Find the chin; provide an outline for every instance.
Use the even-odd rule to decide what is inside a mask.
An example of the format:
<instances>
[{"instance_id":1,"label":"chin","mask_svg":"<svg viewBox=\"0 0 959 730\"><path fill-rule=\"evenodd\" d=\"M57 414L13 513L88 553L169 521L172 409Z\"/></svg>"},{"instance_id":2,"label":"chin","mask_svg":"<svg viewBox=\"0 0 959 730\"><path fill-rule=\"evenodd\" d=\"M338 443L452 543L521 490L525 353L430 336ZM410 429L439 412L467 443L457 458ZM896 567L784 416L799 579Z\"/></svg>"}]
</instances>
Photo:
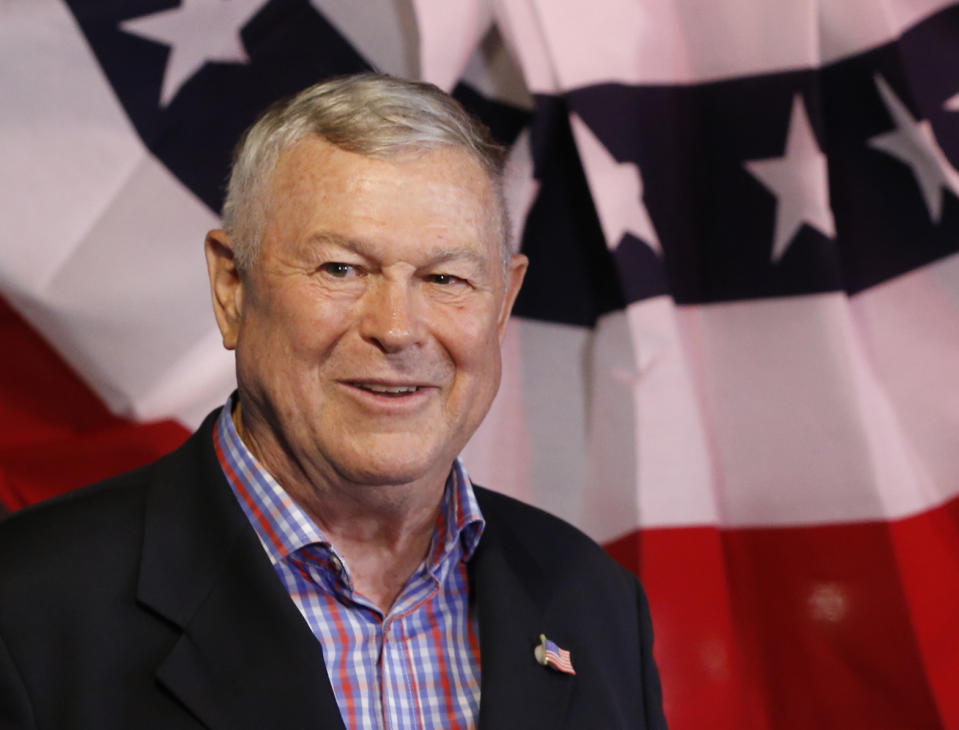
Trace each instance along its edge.
<instances>
[{"instance_id":1,"label":"chin","mask_svg":"<svg viewBox=\"0 0 959 730\"><path fill-rule=\"evenodd\" d=\"M454 458L440 460L435 454L416 453L409 450L391 453L387 450L371 448L362 450L337 464L337 471L351 482L373 486L408 484L432 477L445 480Z\"/></svg>"},{"instance_id":2,"label":"chin","mask_svg":"<svg viewBox=\"0 0 959 730\"><path fill-rule=\"evenodd\" d=\"M339 428L326 430L315 434L312 444L315 453L322 454L325 461L343 479L357 485L367 484L373 486L439 482L440 488L445 483L453 462L465 443L465 429L432 423L403 423L401 428L391 425L387 428L366 424L338 424Z\"/></svg>"},{"instance_id":3,"label":"chin","mask_svg":"<svg viewBox=\"0 0 959 730\"><path fill-rule=\"evenodd\" d=\"M347 468L340 470L340 474L354 484L373 487L396 486L415 483L427 476L429 472L425 469L402 466L384 465L380 467L372 467L367 465L359 468Z\"/></svg>"}]
</instances>

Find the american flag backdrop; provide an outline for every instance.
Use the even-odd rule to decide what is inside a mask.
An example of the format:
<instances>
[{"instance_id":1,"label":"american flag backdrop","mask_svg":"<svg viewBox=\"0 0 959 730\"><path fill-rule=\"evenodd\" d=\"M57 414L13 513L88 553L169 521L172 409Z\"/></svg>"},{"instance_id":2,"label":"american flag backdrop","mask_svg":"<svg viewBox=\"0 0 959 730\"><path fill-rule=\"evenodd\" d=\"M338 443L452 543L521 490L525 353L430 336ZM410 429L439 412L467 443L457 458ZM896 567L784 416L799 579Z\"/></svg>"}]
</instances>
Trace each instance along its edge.
<instances>
[{"instance_id":1,"label":"american flag backdrop","mask_svg":"<svg viewBox=\"0 0 959 730\"><path fill-rule=\"evenodd\" d=\"M474 480L549 509L585 529L642 578L651 600L668 718L673 729L959 729L959 3L925 0L183 0L3 0L0 10L0 499L9 511L145 462L173 448L233 387L232 356L221 349L208 298L201 239L218 219L230 151L239 134L268 103L331 74L374 68L437 83L485 120L510 151L509 197L517 245L532 261L504 347L504 382L490 415L464 454Z\"/></svg>"}]
</instances>

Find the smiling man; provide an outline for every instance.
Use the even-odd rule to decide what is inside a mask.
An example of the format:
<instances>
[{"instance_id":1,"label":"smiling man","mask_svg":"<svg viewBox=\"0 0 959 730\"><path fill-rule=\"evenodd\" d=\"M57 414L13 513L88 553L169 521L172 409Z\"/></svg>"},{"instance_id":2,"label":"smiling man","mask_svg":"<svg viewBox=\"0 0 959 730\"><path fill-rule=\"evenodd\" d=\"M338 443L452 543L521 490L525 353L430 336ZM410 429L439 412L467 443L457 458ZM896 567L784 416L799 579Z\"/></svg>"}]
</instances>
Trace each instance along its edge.
<instances>
[{"instance_id":1,"label":"smiling man","mask_svg":"<svg viewBox=\"0 0 959 730\"><path fill-rule=\"evenodd\" d=\"M537 510L473 485L457 456L483 419L500 383L500 343L528 261L508 251L502 189L503 152L457 103L434 87L371 74L323 82L270 109L247 133L234 159L222 229L207 234L206 252L214 309L225 347L236 352L238 389L181 449L155 464L18 516L0 528L0 551L18 558L0 567L0 726L77 728L665 728L647 604L638 583L581 533Z\"/></svg>"}]
</instances>

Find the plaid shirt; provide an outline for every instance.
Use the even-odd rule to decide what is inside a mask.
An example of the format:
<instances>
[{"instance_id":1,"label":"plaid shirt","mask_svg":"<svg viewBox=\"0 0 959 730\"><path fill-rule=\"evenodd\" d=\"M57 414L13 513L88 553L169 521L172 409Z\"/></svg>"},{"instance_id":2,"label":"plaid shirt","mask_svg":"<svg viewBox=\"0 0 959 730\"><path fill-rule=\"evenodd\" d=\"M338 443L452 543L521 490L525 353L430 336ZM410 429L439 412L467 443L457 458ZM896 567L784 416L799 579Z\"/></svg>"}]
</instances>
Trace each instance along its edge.
<instances>
[{"instance_id":1,"label":"plaid shirt","mask_svg":"<svg viewBox=\"0 0 959 730\"><path fill-rule=\"evenodd\" d=\"M351 730L393 730L476 727L480 694L480 661L477 618L469 611L467 565L485 525L468 478L459 460L450 473L428 557L403 588L387 616L353 589L349 568L315 524L252 455L238 435L231 415L232 396L221 413L213 437L223 472L290 595L321 644L327 670L344 723Z\"/></svg>"}]
</instances>

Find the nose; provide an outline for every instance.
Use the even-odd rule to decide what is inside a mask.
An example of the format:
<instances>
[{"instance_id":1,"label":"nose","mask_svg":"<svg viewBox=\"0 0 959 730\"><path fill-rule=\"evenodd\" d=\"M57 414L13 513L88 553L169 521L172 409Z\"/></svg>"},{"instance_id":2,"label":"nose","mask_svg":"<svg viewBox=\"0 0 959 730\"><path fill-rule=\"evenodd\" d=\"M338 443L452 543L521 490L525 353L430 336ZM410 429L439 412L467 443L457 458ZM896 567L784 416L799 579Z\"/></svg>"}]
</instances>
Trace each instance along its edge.
<instances>
[{"instance_id":1,"label":"nose","mask_svg":"<svg viewBox=\"0 0 959 730\"><path fill-rule=\"evenodd\" d=\"M385 353L394 353L419 344L423 339L424 326L413 286L409 281L383 278L368 288L358 305L363 308L360 319L360 330L364 339L374 344Z\"/></svg>"}]
</instances>

